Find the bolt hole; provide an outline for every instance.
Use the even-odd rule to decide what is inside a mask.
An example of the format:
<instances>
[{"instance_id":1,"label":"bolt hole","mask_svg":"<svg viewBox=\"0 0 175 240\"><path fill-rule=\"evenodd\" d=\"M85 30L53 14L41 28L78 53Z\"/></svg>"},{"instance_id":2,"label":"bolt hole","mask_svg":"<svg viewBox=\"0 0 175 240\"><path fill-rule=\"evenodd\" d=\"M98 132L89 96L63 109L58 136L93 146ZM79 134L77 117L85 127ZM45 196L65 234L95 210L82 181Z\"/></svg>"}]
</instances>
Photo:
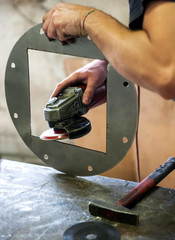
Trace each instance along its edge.
<instances>
[{"instance_id":1,"label":"bolt hole","mask_svg":"<svg viewBox=\"0 0 175 240\"><path fill-rule=\"evenodd\" d=\"M46 160L50 159L49 158L47 154L44 154L44 159Z\"/></svg>"},{"instance_id":2,"label":"bolt hole","mask_svg":"<svg viewBox=\"0 0 175 240\"><path fill-rule=\"evenodd\" d=\"M93 168L90 164L88 167L88 171L90 172L93 171Z\"/></svg>"},{"instance_id":3,"label":"bolt hole","mask_svg":"<svg viewBox=\"0 0 175 240\"><path fill-rule=\"evenodd\" d=\"M43 35L44 33L43 29L41 27L40 31L40 35Z\"/></svg>"},{"instance_id":4,"label":"bolt hole","mask_svg":"<svg viewBox=\"0 0 175 240\"><path fill-rule=\"evenodd\" d=\"M91 39L89 35L87 35L87 39L91 41Z\"/></svg>"},{"instance_id":5,"label":"bolt hole","mask_svg":"<svg viewBox=\"0 0 175 240\"><path fill-rule=\"evenodd\" d=\"M125 81L126 82L123 82L124 87L128 87L129 85L129 83Z\"/></svg>"},{"instance_id":6,"label":"bolt hole","mask_svg":"<svg viewBox=\"0 0 175 240\"><path fill-rule=\"evenodd\" d=\"M122 141L123 139L123 143L127 143L128 141L129 140L125 137L123 137Z\"/></svg>"},{"instance_id":7,"label":"bolt hole","mask_svg":"<svg viewBox=\"0 0 175 240\"><path fill-rule=\"evenodd\" d=\"M15 63L11 63L11 68L15 68L16 67Z\"/></svg>"},{"instance_id":8,"label":"bolt hole","mask_svg":"<svg viewBox=\"0 0 175 240\"><path fill-rule=\"evenodd\" d=\"M86 234L86 239L89 240L93 240L97 239L97 235L95 234L88 234L87 236Z\"/></svg>"},{"instance_id":9,"label":"bolt hole","mask_svg":"<svg viewBox=\"0 0 175 240\"><path fill-rule=\"evenodd\" d=\"M14 118L17 119L18 118L18 114L16 113L14 113Z\"/></svg>"}]
</instances>

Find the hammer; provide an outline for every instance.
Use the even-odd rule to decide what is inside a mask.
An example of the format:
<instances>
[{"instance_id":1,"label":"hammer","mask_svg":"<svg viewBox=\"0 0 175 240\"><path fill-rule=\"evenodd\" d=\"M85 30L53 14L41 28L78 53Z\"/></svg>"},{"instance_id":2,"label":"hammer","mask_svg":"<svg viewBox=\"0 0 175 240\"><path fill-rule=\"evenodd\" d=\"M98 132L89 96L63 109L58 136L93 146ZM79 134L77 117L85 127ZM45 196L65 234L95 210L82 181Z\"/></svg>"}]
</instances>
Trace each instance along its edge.
<instances>
[{"instance_id":1,"label":"hammer","mask_svg":"<svg viewBox=\"0 0 175 240\"><path fill-rule=\"evenodd\" d=\"M144 179L126 195L114 204L112 205L108 203L102 202L97 200L89 203L89 211L92 215L102 217L113 221L125 223L134 225L138 225L139 221L139 214L135 212L130 210L129 208L131 208L137 203L144 197L146 193L159 183L162 180L172 171L175 169L175 157L170 157L165 163L158 168L152 173Z\"/></svg>"}]
</instances>

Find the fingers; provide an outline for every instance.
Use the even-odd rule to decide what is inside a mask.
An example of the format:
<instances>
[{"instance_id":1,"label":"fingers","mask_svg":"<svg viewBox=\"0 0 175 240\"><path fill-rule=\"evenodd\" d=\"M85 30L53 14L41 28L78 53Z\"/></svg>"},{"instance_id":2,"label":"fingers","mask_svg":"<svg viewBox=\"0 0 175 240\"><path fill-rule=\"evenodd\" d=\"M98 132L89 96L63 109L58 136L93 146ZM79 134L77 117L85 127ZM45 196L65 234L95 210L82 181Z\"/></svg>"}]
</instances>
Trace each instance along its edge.
<instances>
[{"instance_id":1,"label":"fingers","mask_svg":"<svg viewBox=\"0 0 175 240\"><path fill-rule=\"evenodd\" d=\"M55 24L56 14L56 9L53 9L47 13L43 18L43 30L46 34L49 39L59 39L64 45L64 40L61 36L59 28L57 31Z\"/></svg>"},{"instance_id":2,"label":"fingers","mask_svg":"<svg viewBox=\"0 0 175 240\"><path fill-rule=\"evenodd\" d=\"M57 39L57 33L53 22L53 18L51 18L50 22L47 29L47 36L51 39Z\"/></svg>"},{"instance_id":3,"label":"fingers","mask_svg":"<svg viewBox=\"0 0 175 240\"><path fill-rule=\"evenodd\" d=\"M57 39L62 43L60 44L64 45L68 43L74 43L74 38L72 38L72 36L67 35L65 31L65 29L60 27L59 18L57 16L57 10L54 9L49 12L43 17L43 29L49 39Z\"/></svg>"},{"instance_id":4,"label":"fingers","mask_svg":"<svg viewBox=\"0 0 175 240\"><path fill-rule=\"evenodd\" d=\"M56 97L60 94L59 93L63 91L63 89L68 88L66 87L74 85L77 81L78 82L77 74L76 73L72 73L74 74L69 75L66 79L59 83L54 90L51 96L51 98Z\"/></svg>"},{"instance_id":5,"label":"fingers","mask_svg":"<svg viewBox=\"0 0 175 240\"><path fill-rule=\"evenodd\" d=\"M43 18L43 29L49 39L59 39L62 44L64 45L64 40L65 40L62 36L61 38L60 30L56 28L55 24L56 14L57 14L55 9L52 9L51 11L46 14Z\"/></svg>"},{"instance_id":6,"label":"fingers","mask_svg":"<svg viewBox=\"0 0 175 240\"><path fill-rule=\"evenodd\" d=\"M83 74L81 74L81 79L79 78L79 74L75 72L74 72L64 80L57 85L52 94L50 98L57 97L59 94L61 92L66 88L70 86L77 85L81 82L81 84L84 84L85 77L84 79ZM85 90L83 95L83 99L82 100L83 104L87 105L92 101L96 87L94 83L93 79L89 79Z\"/></svg>"},{"instance_id":7,"label":"fingers","mask_svg":"<svg viewBox=\"0 0 175 240\"><path fill-rule=\"evenodd\" d=\"M56 97L60 94L59 93L63 91L63 89L64 89L71 86L75 86L80 84L81 85L87 84L86 88L84 91L83 98L82 100L83 104L88 105L92 100L93 99L95 90L97 86L96 85L94 80L92 76L87 76L87 74L86 72L82 73L80 69L78 71L73 73L70 75L64 80L57 85L53 92L51 96L51 98Z\"/></svg>"},{"instance_id":8,"label":"fingers","mask_svg":"<svg viewBox=\"0 0 175 240\"><path fill-rule=\"evenodd\" d=\"M43 19L43 30L46 34L48 32L48 28L50 23L51 17L55 11L53 8L52 10L47 13L43 18L42 21Z\"/></svg>"},{"instance_id":9,"label":"fingers","mask_svg":"<svg viewBox=\"0 0 175 240\"><path fill-rule=\"evenodd\" d=\"M50 95L50 99L58 96L60 92L65 88L61 86L61 83L59 83L54 90L51 96Z\"/></svg>"},{"instance_id":10,"label":"fingers","mask_svg":"<svg viewBox=\"0 0 175 240\"><path fill-rule=\"evenodd\" d=\"M44 23L48 17L51 11L51 10L45 14L45 17L44 15L42 19L43 23Z\"/></svg>"},{"instance_id":11,"label":"fingers","mask_svg":"<svg viewBox=\"0 0 175 240\"><path fill-rule=\"evenodd\" d=\"M95 88L96 88L94 84L90 81L88 82L90 83L88 83L83 95L83 99L82 100L83 104L87 105L90 104L90 103L92 100L94 96Z\"/></svg>"},{"instance_id":12,"label":"fingers","mask_svg":"<svg viewBox=\"0 0 175 240\"><path fill-rule=\"evenodd\" d=\"M50 98L56 97L60 94L59 93L63 91L63 89L64 89L72 85L76 85L74 84L78 82L78 80L74 78L76 76L73 76L68 79L63 81L57 85L52 94ZM95 90L95 86L91 84L88 84L84 92L82 101L83 103L83 104L87 105L92 101L94 94Z\"/></svg>"},{"instance_id":13,"label":"fingers","mask_svg":"<svg viewBox=\"0 0 175 240\"><path fill-rule=\"evenodd\" d=\"M43 17L43 29L47 36L51 39L58 39L63 45L67 43L73 43L73 39L79 37L81 34L81 29L80 18L81 14L80 14L82 11L80 7L76 7L79 5L69 4L59 2L54 8Z\"/></svg>"}]
</instances>

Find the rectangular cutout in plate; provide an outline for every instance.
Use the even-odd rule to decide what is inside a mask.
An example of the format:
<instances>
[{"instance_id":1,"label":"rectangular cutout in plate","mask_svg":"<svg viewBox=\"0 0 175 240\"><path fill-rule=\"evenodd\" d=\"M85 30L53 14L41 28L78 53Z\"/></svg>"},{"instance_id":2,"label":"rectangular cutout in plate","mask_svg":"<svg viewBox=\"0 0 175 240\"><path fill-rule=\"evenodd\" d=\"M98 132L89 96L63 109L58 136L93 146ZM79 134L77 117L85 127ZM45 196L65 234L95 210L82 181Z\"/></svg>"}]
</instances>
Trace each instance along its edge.
<instances>
[{"instance_id":1,"label":"rectangular cutout in plate","mask_svg":"<svg viewBox=\"0 0 175 240\"><path fill-rule=\"evenodd\" d=\"M47 123L44 118L44 109L54 89L58 83L64 79L70 74L79 68L85 65L93 59L91 59L78 57L38 51L34 50L28 50L29 62L30 89L30 97L31 119L31 134L34 136L39 136L41 133L49 128ZM102 152L106 152L106 104L104 104L91 110L84 116L91 121L92 128L91 132L84 137L72 140L63 140L64 142L78 146Z\"/></svg>"}]
</instances>

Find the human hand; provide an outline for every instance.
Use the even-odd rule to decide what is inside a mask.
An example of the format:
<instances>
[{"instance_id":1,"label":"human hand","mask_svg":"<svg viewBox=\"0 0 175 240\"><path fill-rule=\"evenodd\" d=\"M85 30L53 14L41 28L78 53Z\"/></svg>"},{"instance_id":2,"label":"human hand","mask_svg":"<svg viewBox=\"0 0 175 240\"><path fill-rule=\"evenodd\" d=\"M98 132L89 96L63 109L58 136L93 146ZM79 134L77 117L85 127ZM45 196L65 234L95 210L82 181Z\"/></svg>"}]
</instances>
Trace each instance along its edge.
<instances>
[{"instance_id":1,"label":"human hand","mask_svg":"<svg viewBox=\"0 0 175 240\"><path fill-rule=\"evenodd\" d=\"M59 2L58 4L43 17L43 29L44 31L50 39L58 39L60 42L65 43L70 43L74 37L75 38L87 35L86 31L83 28L83 20L87 13L93 9L92 7L88 7L74 4L64 3Z\"/></svg>"},{"instance_id":2,"label":"human hand","mask_svg":"<svg viewBox=\"0 0 175 240\"><path fill-rule=\"evenodd\" d=\"M95 90L105 82L107 75L107 61L103 60L94 60L71 74L65 79L57 85L52 95L51 94L51 98L58 96L59 93L64 89L70 86L81 84L86 85L86 88L83 95L83 99L82 100L83 104L88 105L92 100L93 99Z\"/></svg>"}]
</instances>

